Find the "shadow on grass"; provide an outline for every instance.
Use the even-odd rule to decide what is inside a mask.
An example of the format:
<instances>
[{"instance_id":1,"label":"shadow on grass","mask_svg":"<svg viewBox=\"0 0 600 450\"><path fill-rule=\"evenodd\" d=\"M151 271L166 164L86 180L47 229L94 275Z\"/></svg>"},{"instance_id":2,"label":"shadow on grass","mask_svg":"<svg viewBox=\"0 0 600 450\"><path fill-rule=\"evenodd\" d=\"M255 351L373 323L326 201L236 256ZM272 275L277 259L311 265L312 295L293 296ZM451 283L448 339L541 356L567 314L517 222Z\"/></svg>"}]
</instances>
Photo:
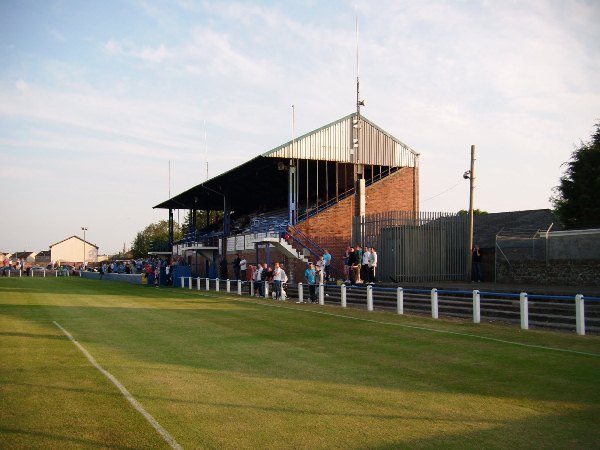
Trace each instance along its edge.
<instances>
[{"instance_id":1,"label":"shadow on grass","mask_svg":"<svg viewBox=\"0 0 600 450\"><path fill-rule=\"evenodd\" d=\"M69 340L66 336L47 334L32 333L16 332L0 332L0 337L4 336L7 337L30 338L39 339L48 339L65 340Z\"/></svg>"},{"instance_id":2,"label":"shadow on grass","mask_svg":"<svg viewBox=\"0 0 600 450\"><path fill-rule=\"evenodd\" d=\"M64 448L64 446L69 445L86 448L96 448L103 449L108 447L106 441L81 438L65 435L56 434L38 431L14 429L10 428L0 427L0 435L2 435L0 441L5 440L10 441L11 435L14 439L18 436L37 439L45 441L43 445L51 445L46 448ZM109 448L123 450L136 450L144 447L137 447L123 446L111 444Z\"/></svg>"},{"instance_id":3,"label":"shadow on grass","mask_svg":"<svg viewBox=\"0 0 600 450\"><path fill-rule=\"evenodd\" d=\"M76 277L41 278L33 277L24 277L20 278L12 278L0 279L0 294L10 293L29 294L46 294L79 295L84 294L89 296L110 295L124 295L143 298L156 298L167 295L177 290L184 291L184 289L171 287L161 287L157 289L152 286L138 285L113 281L95 280Z\"/></svg>"},{"instance_id":4,"label":"shadow on grass","mask_svg":"<svg viewBox=\"0 0 600 450\"><path fill-rule=\"evenodd\" d=\"M561 450L589 449L598 448L598 442L600 438L600 429L591 422L587 427L569 427L573 423L585 423L581 417L584 413L589 417L597 415L598 411L571 412L562 414L542 414L535 416L517 419L507 419L488 426L484 418L476 423L473 431L445 432L433 437L425 437L414 439L399 440L387 444L361 447L366 450L428 449L456 449L460 450L473 449L521 449L528 450L537 448L548 450L552 449ZM479 427L479 423L485 423L484 427Z\"/></svg>"}]
</instances>

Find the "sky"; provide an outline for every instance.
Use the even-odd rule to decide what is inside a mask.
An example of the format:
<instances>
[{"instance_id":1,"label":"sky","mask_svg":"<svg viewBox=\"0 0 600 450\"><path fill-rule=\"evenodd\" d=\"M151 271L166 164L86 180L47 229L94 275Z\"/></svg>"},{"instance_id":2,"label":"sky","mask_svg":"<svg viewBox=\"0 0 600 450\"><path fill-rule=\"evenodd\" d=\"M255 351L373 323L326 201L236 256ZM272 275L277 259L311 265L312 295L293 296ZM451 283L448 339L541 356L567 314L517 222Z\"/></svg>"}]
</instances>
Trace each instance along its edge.
<instances>
[{"instance_id":1,"label":"sky","mask_svg":"<svg viewBox=\"0 0 600 450\"><path fill-rule=\"evenodd\" d=\"M398 0L350 1L336 0L258 1L128 0L78 1L0 0L0 164L2 181L0 251L41 251L87 227L86 239L108 255L129 247L136 234L151 223L167 218L167 210L153 210L153 206L207 179L213 177L292 139L292 104L295 109L295 135L307 133L355 111L357 64L356 20L358 16L358 54L363 116L420 153L420 208L424 211L454 212L468 208L469 182L461 177L469 167L471 145L476 145L475 208L491 212L546 208L574 148L589 139L600 116L600 1L429 0L424 2Z\"/></svg>"}]
</instances>

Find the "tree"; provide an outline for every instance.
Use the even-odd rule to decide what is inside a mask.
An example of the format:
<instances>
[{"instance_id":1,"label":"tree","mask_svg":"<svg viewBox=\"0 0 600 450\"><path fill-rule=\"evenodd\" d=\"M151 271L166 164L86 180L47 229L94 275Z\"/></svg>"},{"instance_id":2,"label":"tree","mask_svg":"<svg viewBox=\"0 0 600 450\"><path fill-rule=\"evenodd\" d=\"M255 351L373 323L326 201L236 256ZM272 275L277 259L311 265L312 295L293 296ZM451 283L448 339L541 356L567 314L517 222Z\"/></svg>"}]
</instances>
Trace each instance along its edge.
<instances>
[{"instance_id":1,"label":"tree","mask_svg":"<svg viewBox=\"0 0 600 450\"><path fill-rule=\"evenodd\" d=\"M600 123L597 123L595 131L588 143L582 141L580 145L571 155L571 160L562 164L566 166L565 174L560 178L560 185L554 188L555 195L550 199L554 206L556 213L566 228L587 228L600 227Z\"/></svg>"},{"instance_id":2,"label":"tree","mask_svg":"<svg viewBox=\"0 0 600 450\"><path fill-rule=\"evenodd\" d=\"M207 219L205 210L197 210L196 217L195 230L201 230L207 227ZM208 218L209 224L213 224L217 223L222 220L223 216L223 211L210 211ZM182 231L187 232L191 218L190 212L187 211L182 224Z\"/></svg>"},{"instance_id":3,"label":"tree","mask_svg":"<svg viewBox=\"0 0 600 450\"><path fill-rule=\"evenodd\" d=\"M166 249L169 241L169 224L167 220L163 220L149 225L142 231L138 232L131 246L131 255L136 258L147 256L149 251L152 249ZM182 235L181 228L177 223L174 223L174 240L180 239Z\"/></svg>"}]
</instances>

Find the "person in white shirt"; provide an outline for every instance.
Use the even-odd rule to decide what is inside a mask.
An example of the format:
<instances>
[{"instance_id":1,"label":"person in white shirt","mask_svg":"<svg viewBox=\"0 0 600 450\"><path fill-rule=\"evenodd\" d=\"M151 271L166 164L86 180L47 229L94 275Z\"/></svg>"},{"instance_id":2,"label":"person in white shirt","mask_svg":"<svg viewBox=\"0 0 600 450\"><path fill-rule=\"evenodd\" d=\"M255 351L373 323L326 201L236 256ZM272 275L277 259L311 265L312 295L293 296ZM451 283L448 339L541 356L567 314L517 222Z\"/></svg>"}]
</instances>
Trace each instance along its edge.
<instances>
[{"instance_id":1,"label":"person in white shirt","mask_svg":"<svg viewBox=\"0 0 600 450\"><path fill-rule=\"evenodd\" d=\"M362 257L361 266L361 278L366 282L370 281L369 280L369 266L370 254L369 247L365 246Z\"/></svg>"},{"instance_id":2,"label":"person in white shirt","mask_svg":"<svg viewBox=\"0 0 600 450\"><path fill-rule=\"evenodd\" d=\"M240 279L243 281L247 280L246 279L247 269L247 261L243 255L239 263L240 267L241 277Z\"/></svg>"},{"instance_id":3,"label":"person in white shirt","mask_svg":"<svg viewBox=\"0 0 600 450\"><path fill-rule=\"evenodd\" d=\"M262 264L259 263L257 266L257 270L255 272L255 284L258 288L256 291L256 296L264 296L264 287L262 281L262 273L264 269L263 268Z\"/></svg>"},{"instance_id":4,"label":"person in white shirt","mask_svg":"<svg viewBox=\"0 0 600 450\"><path fill-rule=\"evenodd\" d=\"M287 297L287 291L286 293L287 287L288 277L284 269L284 268L283 264L280 264L281 272L281 301L285 301Z\"/></svg>"},{"instance_id":5,"label":"person in white shirt","mask_svg":"<svg viewBox=\"0 0 600 450\"><path fill-rule=\"evenodd\" d=\"M281 292L282 276L282 272L283 272L280 266L279 262L276 262L273 271L273 286L275 295L275 299L277 300L281 299Z\"/></svg>"},{"instance_id":6,"label":"person in white shirt","mask_svg":"<svg viewBox=\"0 0 600 450\"><path fill-rule=\"evenodd\" d=\"M370 283L375 283L376 271L378 260L376 249L372 247L370 252L369 267L369 279Z\"/></svg>"}]
</instances>

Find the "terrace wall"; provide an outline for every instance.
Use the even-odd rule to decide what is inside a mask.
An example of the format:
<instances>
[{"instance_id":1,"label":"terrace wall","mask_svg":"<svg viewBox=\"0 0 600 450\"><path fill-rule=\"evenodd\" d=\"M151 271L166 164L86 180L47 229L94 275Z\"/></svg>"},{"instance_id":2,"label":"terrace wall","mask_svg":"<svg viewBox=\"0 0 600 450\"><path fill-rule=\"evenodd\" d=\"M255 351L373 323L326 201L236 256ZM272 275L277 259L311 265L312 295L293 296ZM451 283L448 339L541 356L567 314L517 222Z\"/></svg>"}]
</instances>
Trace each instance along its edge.
<instances>
[{"instance_id":1,"label":"terrace wall","mask_svg":"<svg viewBox=\"0 0 600 450\"><path fill-rule=\"evenodd\" d=\"M351 196L330 207L318 214L297 225L298 229L308 236L323 248L328 250L334 258L338 272L343 273L342 258L347 246L351 245L352 227L352 219L357 213L357 196ZM418 211L418 168L403 168L398 171L367 187L366 192L366 213L370 214L396 210L407 211Z\"/></svg>"}]
</instances>

